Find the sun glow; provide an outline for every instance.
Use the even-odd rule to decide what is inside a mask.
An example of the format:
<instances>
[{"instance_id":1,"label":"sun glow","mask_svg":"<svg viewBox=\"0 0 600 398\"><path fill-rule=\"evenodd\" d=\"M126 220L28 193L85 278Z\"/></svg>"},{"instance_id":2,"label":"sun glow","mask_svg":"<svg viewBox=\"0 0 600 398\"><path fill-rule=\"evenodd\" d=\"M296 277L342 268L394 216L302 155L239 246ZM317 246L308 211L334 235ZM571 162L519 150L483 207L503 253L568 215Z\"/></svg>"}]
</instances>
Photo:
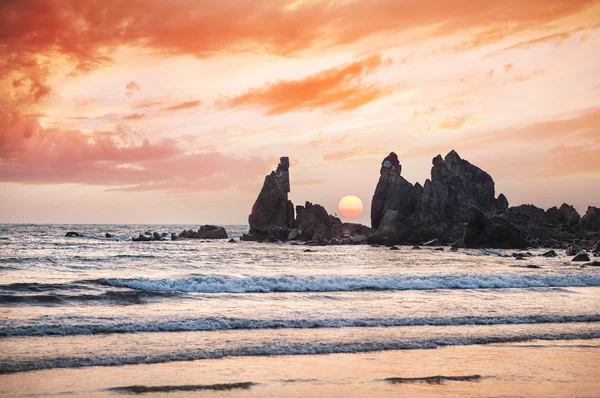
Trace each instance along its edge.
<instances>
[{"instance_id":1,"label":"sun glow","mask_svg":"<svg viewBox=\"0 0 600 398\"><path fill-rule=\"evenodd\" d=\"M342 215L347 218L355 218L361 215L363 211L363 203L359 197L350 195L351 196L346 196L341 199L338 205L339 210Z\"/></svg>"}]
</instances>

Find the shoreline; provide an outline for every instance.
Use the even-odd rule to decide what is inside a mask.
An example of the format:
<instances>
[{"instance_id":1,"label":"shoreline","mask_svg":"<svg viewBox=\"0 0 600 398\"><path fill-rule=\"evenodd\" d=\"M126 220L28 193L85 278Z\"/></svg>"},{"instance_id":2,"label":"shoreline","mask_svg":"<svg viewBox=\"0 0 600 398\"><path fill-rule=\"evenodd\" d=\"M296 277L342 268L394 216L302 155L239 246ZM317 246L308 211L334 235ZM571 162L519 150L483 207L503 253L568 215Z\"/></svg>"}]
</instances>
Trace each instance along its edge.
<instances>
[{"instance_id":1,"label":"shoreline","mask_svg":"<svg viewBox=\"0 0 600 398\"><path fill-rule=\"evenodd\" d=\"M597 370L600 365L600 339L579 340L532 341L517 343L441 347L435 350L397 350L351 354L308 355L303 356L236 357L156 364L130 365L115 367L93 367L73 369L55 369L0 375L0 394L4 396L51 396L68 395L92 397L118 396L124 394L177 397L186 396L191 392L223 396L366 396L388 396L392 394L415 397L446 396L526 396L540 397L553 396L592 397L600 388L600 380L597 376Z\"/></svg>"}]
</instances>

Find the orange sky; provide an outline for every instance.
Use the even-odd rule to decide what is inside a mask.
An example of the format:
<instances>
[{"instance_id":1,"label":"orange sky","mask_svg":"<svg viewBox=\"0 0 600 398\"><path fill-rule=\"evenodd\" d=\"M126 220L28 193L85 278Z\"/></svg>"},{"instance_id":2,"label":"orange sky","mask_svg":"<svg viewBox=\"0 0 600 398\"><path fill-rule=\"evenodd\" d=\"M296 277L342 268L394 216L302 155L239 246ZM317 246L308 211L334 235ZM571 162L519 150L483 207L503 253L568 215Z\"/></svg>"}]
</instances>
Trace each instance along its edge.
<instances>
[{"instance_id":1,"label":"orange sky","mask_svg":"<svg viewBox=\"0 0 600 398\"><path fill-rule=\"evenodd\" d=\"M293 0L287 1L177 0L169 1L5 0L0 3L0 162L1 222L186 223L244 223L266 173L276 167L279 156L291 157L291 199L298 205L308 200L322 204L333 214L341 197L356 194L368 210L357 220L366 223L381 160L392 150L398 153L407 180L422 183L429 175L432 157L452 149L493 176L497 193L504 192L512 205L530 202L545 208L567 202L584 211L588 205L600 205L600 0L369 0Z\"/></svg>"}]
</instances>

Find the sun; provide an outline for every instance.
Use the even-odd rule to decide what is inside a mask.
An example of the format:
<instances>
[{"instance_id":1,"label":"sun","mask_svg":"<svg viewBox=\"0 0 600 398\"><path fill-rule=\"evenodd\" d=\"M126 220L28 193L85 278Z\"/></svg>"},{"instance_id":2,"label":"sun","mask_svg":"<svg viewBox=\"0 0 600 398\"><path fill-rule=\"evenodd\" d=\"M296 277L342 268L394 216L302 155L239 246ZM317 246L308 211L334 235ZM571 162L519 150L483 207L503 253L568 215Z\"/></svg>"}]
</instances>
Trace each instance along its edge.
<instances>
[{"instance_id":1,"label":"sun","mask_svg":"<svg viewBox=\"0 0 600 398\"><path fill-rule=\"evenodd\" d=\"M363 211L363 203L359 197L350 195L351 196L346 196L342 198L339 202L338 207L339 211L344 217L349 218L355 218L361 215Z\"/></svg>"}]
</instances>

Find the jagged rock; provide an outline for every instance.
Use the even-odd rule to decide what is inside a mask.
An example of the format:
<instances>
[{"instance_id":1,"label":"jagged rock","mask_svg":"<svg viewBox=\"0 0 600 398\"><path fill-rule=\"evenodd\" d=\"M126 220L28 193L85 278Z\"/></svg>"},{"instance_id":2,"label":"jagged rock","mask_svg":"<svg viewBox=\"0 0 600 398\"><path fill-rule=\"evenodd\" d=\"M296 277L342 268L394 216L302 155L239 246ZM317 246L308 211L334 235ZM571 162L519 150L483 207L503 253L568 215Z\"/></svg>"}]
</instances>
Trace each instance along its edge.
<instances>
[{"instance_id":1,"label":"jagged rock","mask_svg":"<svg viewBox=\"0 0 600 398\"><path fill-rule=\"evenodd\" d=\"M550 250L542 254L543 257L557 257L558 255L554 250Z\"/></svg>"},{"instance_id":2,"label":"jagged rock","mask_svg":"<svg viewBox=\"0 0 600 398\"><path fill-rule=\"evenodd\" d=\"M140 234L137 238L132 238L132 241L137 242L159 241L161 241L166 240L157 233L155 232L153 235L149 236L144 234Z\"/></svg>"},{"instance_id":3,"label":"jagged rock","mask_svg":"<svg viewBox=\"0 0 600 398\"><path fill-rule=\"evenodd\" d=\"M355 235L351 237L351 243L356 245L357 244L362 244L367 243L367 236L365 235Z\"/></svg>"},{"instance_id":4,"label":"jagged rock","mask_svg":"<svg viewBox=\"0 0 600 398\"><path fill-rule=\"evenodd\" d=\"M591 260L589 256L586 252L582 251L576 255L571 261L578 262L589 261Z\"/></svg>"},{"instance_id":5,"label":"jagged rock","mask_svg":"<svg viewBox=\"0 0 600 398\"><path fill-rule=\"evenodd\" d=\"M431 184L426 183L422 207L423 211L432 213L439 221L458 222L464 222L467 218L468 209L474 204L484 211L492 211L495 207L495 199L494 182L489 174L463 159L454 150L449 152L442 161L440 154L434 159L431 174Z\"/></svg>"},{"instance_id":6,"label":"jagged rock","mask_svg":"<svg viewBox=\"0 0 600 398\"><path fill-rule=\"evenodd\" d=\"M289 241L300 240L302 237L300 231L296 229L292 229L288 235L287 240Z\"/></svg>"},{"instance_id":7,"label":"jagged rock","mask_svg":"<svg viewBox=\"0 0 600 398\"><path fill-rule=\"evenodd\" d=\"M582 248L578 246L572 245L568 247L567 248L565 253L570 256L575 255L580 252L581 252Z\"/></svg>"},{"instance_id":8,"label":"jagged rock","mask_svg":"<svg viewBox=\"0 0 600 398\"><path fill-rule=\"evenodd\" d=\"M563 203L560 208L552 207L546 211L546 218L549 223L557 225L577 225L579 222L581 217L577 211L573 206Z\"/></svg>"},{"instance_id":9,"label":"jagged rock","mask_svg":"<svg viewBox=\"0 0 600 398\"><path fill-rule=\"evenodd\" d=\"M263 186L253 206L249 219L250 228L249 235L254 235L243 240L255 240L254 236L264 235L265 237L273 234L273 229L286 230L293 227L294 223L294 210L292 202L287 198L290 191L289 170L289 158L285 157L281 157L277 169L266 176Z\"/></svg>"},{"instance_id":10,"label":"jagged rock","mask_svg":"<svg viewBox=\"0 0 600 398\"><path fill-rule=\"evenodd\" d=\"M172 241L176 241L181 239L177 234L173 233L171 233L171 239Z\"/></svg>"},{"instance_id":11,"label":"jagged rock","mask_svg":"<svg viewBox=\"0 0 600 398\"><path fill-rule=\"evenodd\" d=\"M487 217L478 207L471 207L469 217L467 224L464 237L464 242L468 248L488 248L521 249L530 246L530 243L522 236L521 231L504 217L500 216Z\"/></svg>"},{"instance_id":12,"label":"jagged rock","mask_svg":"<svg viewBox=\"0 0 600 398\"><path fill-rule=\"evenodd\" d=\"M229 239L228 243L237 243L235 239L231 238L233 239Z\"/></svg>"},{"instance_id":13,"label":"jagged rock","mask_svg":"<svg viewBox=\"0 0 600 398\"><path fill-rule=\"evenodd\" d=\"M105 238L110 238L114 237L114 235L107 232L106 234L105 232Z\"/></svg>"},{"instance_id":14,"label":"jagged rock","mask_svg":"<svg viewBox=\"0 0 600 398\"><path fill-rule=\"evenodd\" d=\"M329 215L323 206L317 204L313 204L307 201L304 206L296 206L296 212L297 218L294 226L300 231L302 236L306 239L316 240L331 239L335 237L339 237L340 231L342 226L342 222L339 218Z\"/></svg>"},{"instance_id":15,"label":"jagged rock","mask_svg":"<svg viewBox=\"0 0 600 398\"><path fill-rule=\"evenodd\" d=\"M585 229L589 231L600 231L600 208L595 207L590 205L587 210L585 215L581 219L581 226Z\"/></svg>"},{"instance_id":16,"label":"jagged rock","mask_svg":"<svg viewBox=\"0 0 600 398\"><path fill-rule=\"evenodd\" d=\"M77 232L73 231L70 231L65 234L65 237L83 237L83 235Z\"/></svg>"},{"instance_id":17,"label":"jagged rock","mask_svg":"<svg viewBox=\"0 0 600 398\"><path fill-rule=\"evenodd\" d=\"M508 207L508 201L504 195L495 200L494 183L490 175L462 158L454 151L450 151L444 159L440 154L432 159L431 179L426 180L423 186L417 183L414 186L401 176L401 169L394 153L385 158L380 171L380 177L372 200L371 215L372 227L376 230L369 240L370 243L395 244L404 242L419 243L440 237L444 240L452 241L462 237L469 207L474 204L485 211L504 210Z\"/></svg>"},{"instance_id":18,"label":"jagged rock","mask_svg":"<svg viewBox=\"0 0 600 398\"><path fill-rule=\"evenodd\" d=\"M507 198L506 197L502 192L501 195L500 193L495 201L495 206L496 210L502 211L506 211L509 207L509 203Z\"/></svg>"},{"instance_id":19,"label":"jagged rock","mask_svg":"<svg viewBox=\"0 0 600 398\"><path fill-rule=\"evenodd\" d=\"M198 232L199 239L227 239L228 237L226 230L222 227L211 225L205 225L201 226Z\"/></svg>"},{"instance_id":20,"label":"jagged rock","mask_svg":"<svg viewBox=\"0 0 600 398\"><path fill-rule=\"evenodd\" d=\"M363 235L367 236L371 234L372 230L368 227L362 224L354 223L344 223L341 225L340 232L341 236L350 236L350 237L354 236Z\"/></svg>"}]
</instances>

